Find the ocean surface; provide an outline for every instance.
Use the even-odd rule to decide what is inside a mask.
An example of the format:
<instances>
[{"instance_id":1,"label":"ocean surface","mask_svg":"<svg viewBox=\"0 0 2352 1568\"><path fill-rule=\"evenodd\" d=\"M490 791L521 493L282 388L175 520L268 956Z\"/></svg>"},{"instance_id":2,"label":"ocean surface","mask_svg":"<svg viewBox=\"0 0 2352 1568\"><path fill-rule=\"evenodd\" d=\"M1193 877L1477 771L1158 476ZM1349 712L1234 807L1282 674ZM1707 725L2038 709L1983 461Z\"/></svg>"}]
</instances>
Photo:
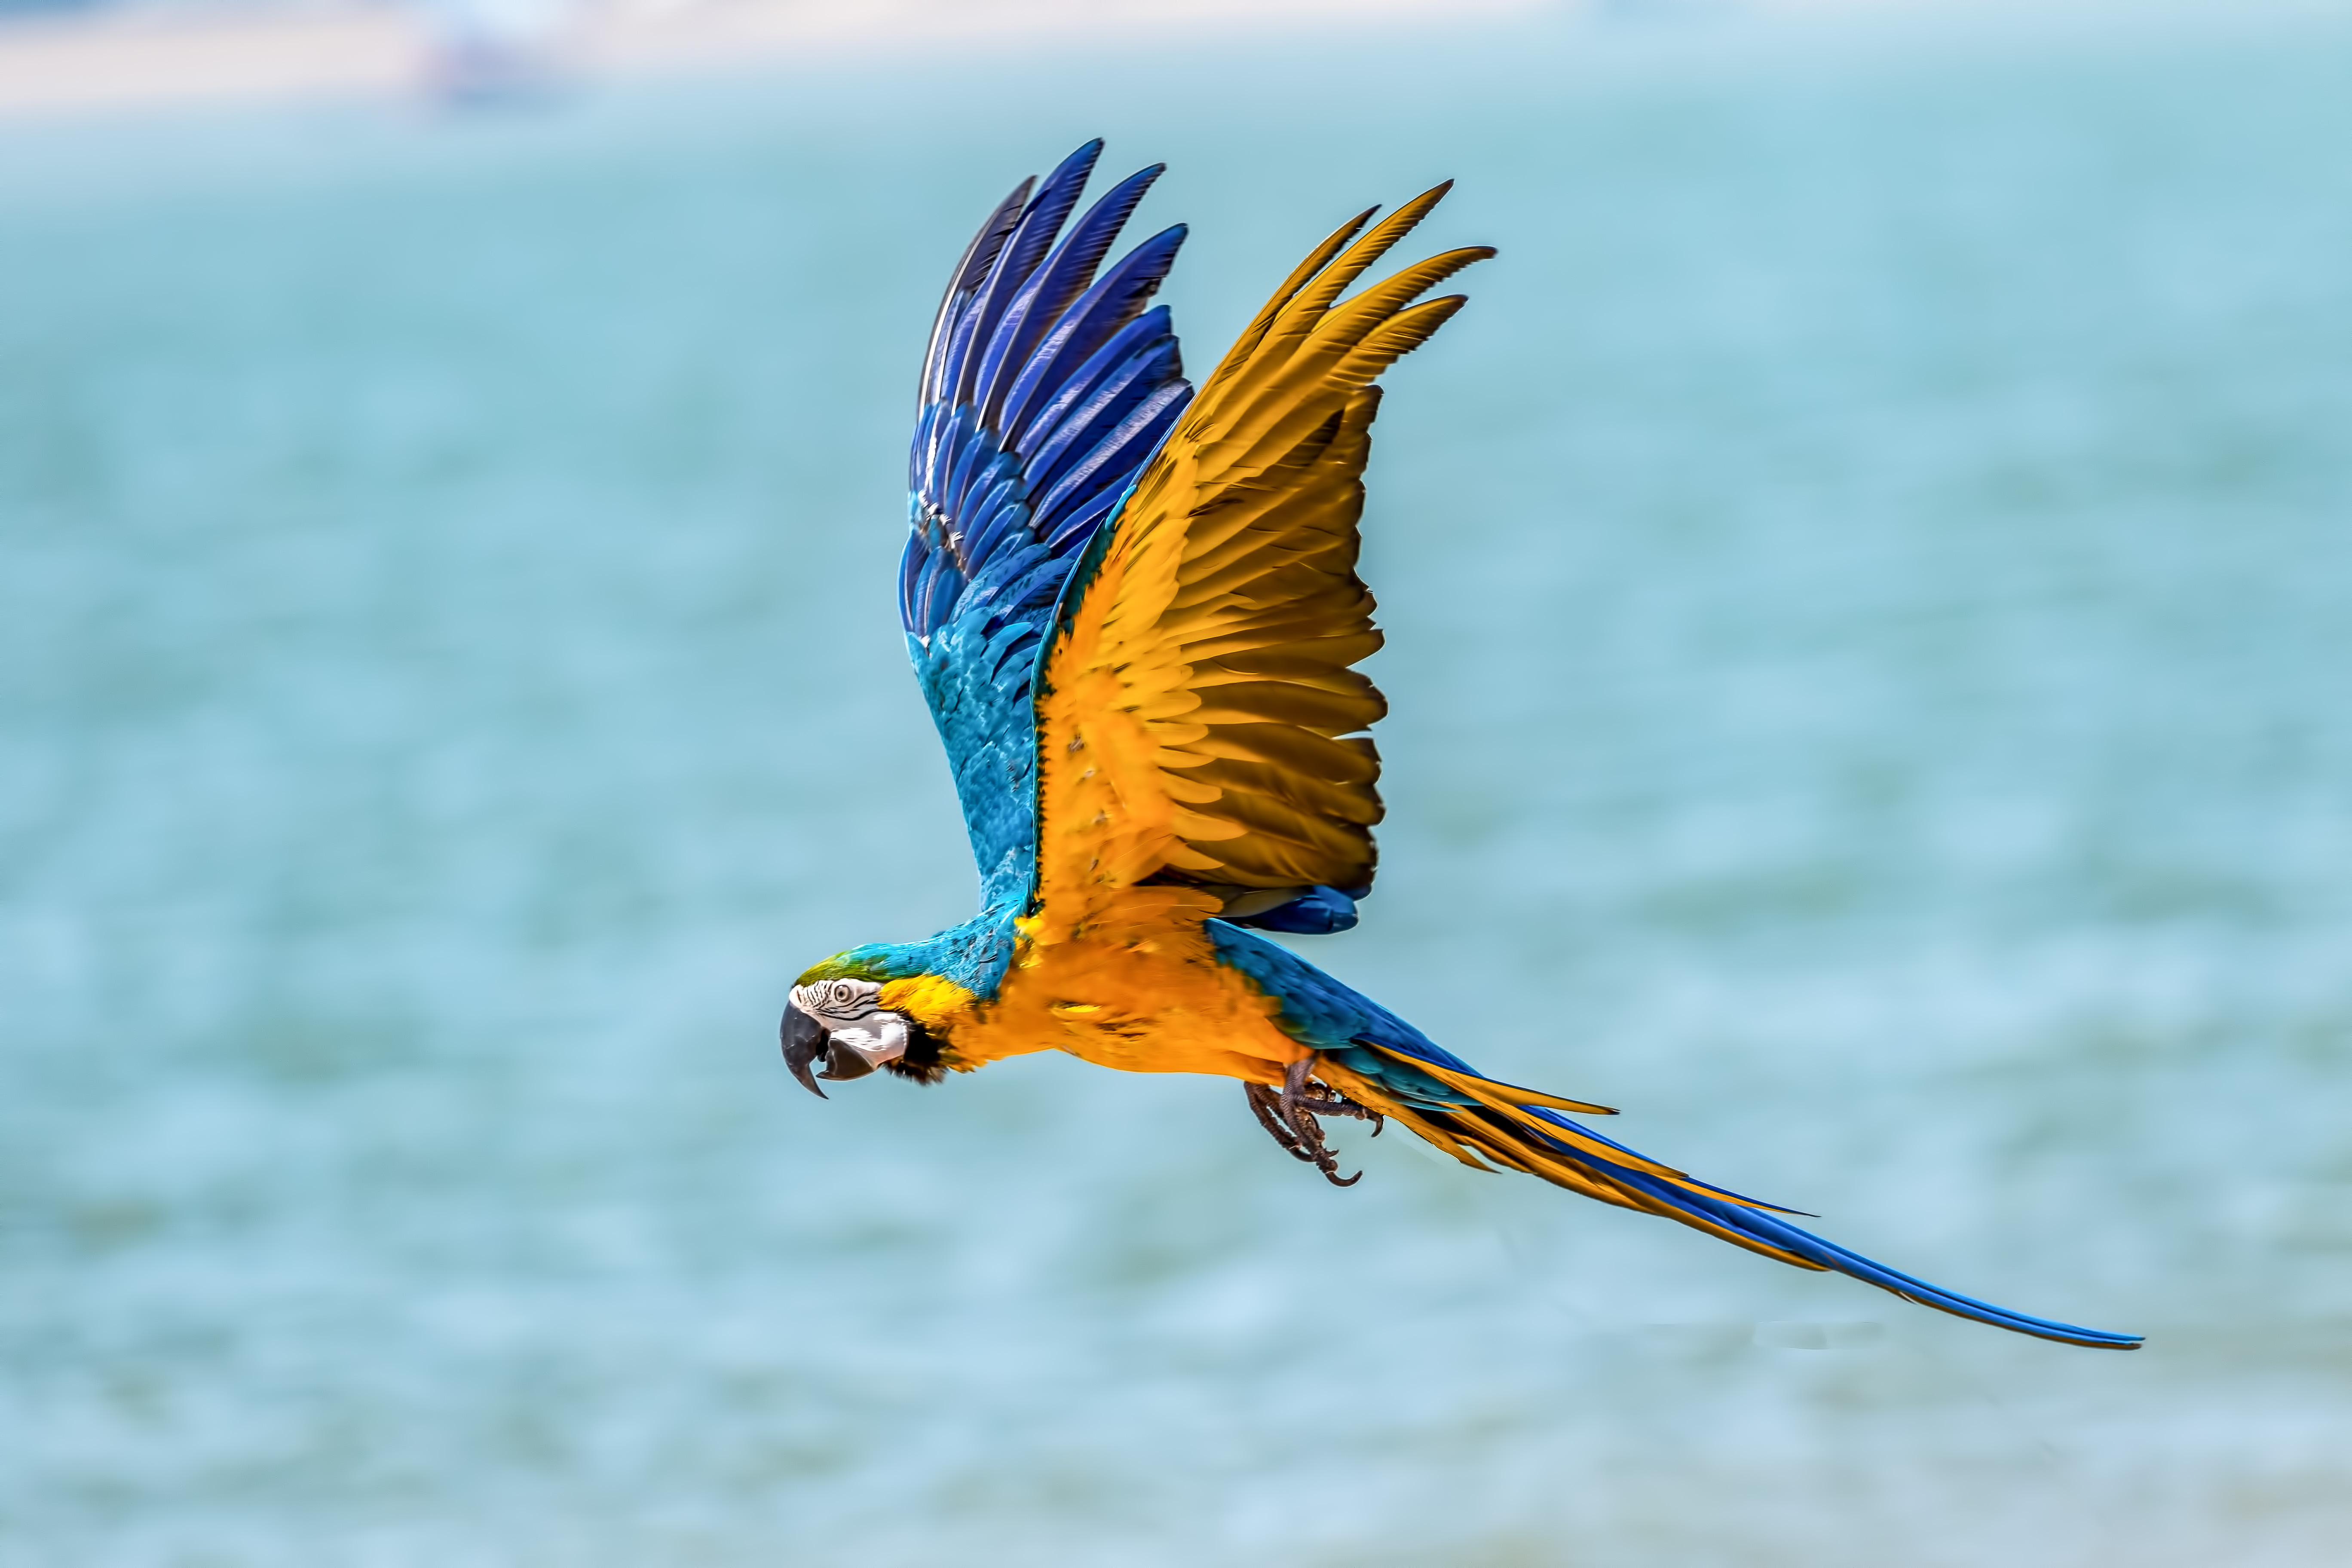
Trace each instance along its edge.
<instances>
[{"instance_id":1,"label":"ocean surface","mask_svg":"<svg viewBox=\"0 0 2352 1568\"><path fill-rule=\"evenodd\" d=\"M17 1568L1425 1564L1454 1568L2261 1568L2340 1563L2352 1530L2352 32L2319 25L2163 35L1771 36L1670 14L1616 26L836 62L714 85L587 90L470 116L332 106L0 130L0 1563ZM1611 1132L1716 1181L1817 1213L1825 1235L2019 1309L2151 1336L2129 1356L2034 1343L1748 1256L1683 1229L1341 1131L1364 1183L1338 1193L1272 1147L1232 1085L1027 1058L932 1089L866 1081L816 1102L784 1076L773 1025L798 970L856 941L918 936L969 912L969 857L891 610L914 366L944 272L1000 191L1099 132L1112 169L1171 163L1139 224L1195 226L1170 295L1199 373L1306 246L1356 207L1459 176L1430 243L1496 243L1465 315L1392 375L1373 465L1365 568L1388 627L1384 869L1360 931L1301 945L1498 1076L1626 1108Z\"/></svg>"}]
</instances>

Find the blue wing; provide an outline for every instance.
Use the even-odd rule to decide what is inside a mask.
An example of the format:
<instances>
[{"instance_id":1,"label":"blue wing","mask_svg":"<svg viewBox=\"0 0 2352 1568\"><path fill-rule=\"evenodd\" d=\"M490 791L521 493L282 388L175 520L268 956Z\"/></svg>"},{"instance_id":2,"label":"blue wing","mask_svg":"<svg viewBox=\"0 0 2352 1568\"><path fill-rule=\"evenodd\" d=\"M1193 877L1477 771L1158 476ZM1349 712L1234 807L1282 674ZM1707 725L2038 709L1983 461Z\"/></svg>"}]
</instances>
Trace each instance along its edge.
<instances>
[{"instance_id":1,"label":"blue wing","mask_svg":"<svg viewBox=\"0 0 2352 1568\"><path fill-rule=\"evenodd\" d=\"M1024 180L987 219L950 280L924 360L909 472L911 532L901 564L899 601L911 658L947 751L982 885L983 909L1020 909L1032 889L1035 847L1035 732L1030 686L1055 599L1080 554L1191 400L1166 308L1148 308L1186 234L1181 225L1159 232L1103 268L1118 232L1162 167L1150 166L1112 187L1063 233L1102 147L1097 140L1074 152L1035 190Z\"/></svg>"}]
</instances>

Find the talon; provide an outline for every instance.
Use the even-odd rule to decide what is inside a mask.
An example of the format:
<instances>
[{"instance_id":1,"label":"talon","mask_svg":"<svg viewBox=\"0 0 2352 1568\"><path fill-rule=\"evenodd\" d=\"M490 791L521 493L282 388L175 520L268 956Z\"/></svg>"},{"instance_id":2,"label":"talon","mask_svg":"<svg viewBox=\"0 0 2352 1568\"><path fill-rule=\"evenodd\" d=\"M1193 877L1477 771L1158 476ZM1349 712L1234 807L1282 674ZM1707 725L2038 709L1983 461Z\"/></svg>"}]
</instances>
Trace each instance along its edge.
<instances>
[{"instance_id":1,"label":"talon","mask_svg":"<svg viewBox=\"0 0 2352 1568\"><path fill-rule=\"evenodd\" d=\"M1244 1087L1252 1110L1262 1126L1287 1153L1305 1163L1314 1163L1314 1156L1302 1146L1296 1135L1276 1111L1276 1092L1265 1086L1245 1082Z\"/></svg>"},{"instance_id":2,"label":"talon","mask_svg":"<svg viewBox=\"0 0 2352 1568\"><path fill-rule=\"evenodd\" d=\"M1309 1056L1290 1063L1286 1069L1285 1079L1279 1097L1283 1116L1304 1142L1311 1146L1320 1146L1320 1131L1305 1110L1302 1101L1307 1098L1306 1092L1314 1060Z\"/></svg>"},{"instance_id":3,"label":"talon","mask_svg":"<svg viewBox=\"0 0 2352 1568\"><path fill-rule=\"evenodd\" d=\"M1338 1173L1336 1158L1326 1143L1318 1116L1345 1116L1373 1121L1376 1133L1384 1120L1375 1111L1351 1101L1327 1086L1310 1083L1313 1058L1288 1064L1280 1090L1264 1085L1244 1082L1244 1091L1255 1116L1278 1144L1298 1160L1314 1164L1321 1175L1335 1186L1349 1187L1362 1179L1362 1170L1343 1178Z\"/></svg>"},{"instance_id":4,"label":"talon","mask_svg":"<svg viewBox=\"0 0 2352 1568\"><path fill-rule=\"evenodd\" d=\"M1255 1117L1277 1144L1297 1160L1312 1164L1334 1186L1354 1186L1365 1174L1361 1170L1344 1177L1339 1174L1336 1157L1326 1143L1318 1116L1341 1116L1370 1121L1375 1137L1386 1123L1381 1113L1353 1101L1326 1085L1311 1082L1312 1057L1288 1065L1280 1089L1244 1080L1245 1096Z\"/></svg>"},{"instance_id":5,"label":"talon","mask_svg":"<svg viewBox=\"0 0 2352 1568\"><path fill-rule=\"evenodd\" d=\"M1337 1173L1337 1161L1328 1149L1318 1147L1316 1163L1319 1173L1333 1185L1342 1187L1351 1186L1360 1180L1363 1173L1360 1170L1353 1175L1342 1179Z\"/></svg>"}]
</instances>

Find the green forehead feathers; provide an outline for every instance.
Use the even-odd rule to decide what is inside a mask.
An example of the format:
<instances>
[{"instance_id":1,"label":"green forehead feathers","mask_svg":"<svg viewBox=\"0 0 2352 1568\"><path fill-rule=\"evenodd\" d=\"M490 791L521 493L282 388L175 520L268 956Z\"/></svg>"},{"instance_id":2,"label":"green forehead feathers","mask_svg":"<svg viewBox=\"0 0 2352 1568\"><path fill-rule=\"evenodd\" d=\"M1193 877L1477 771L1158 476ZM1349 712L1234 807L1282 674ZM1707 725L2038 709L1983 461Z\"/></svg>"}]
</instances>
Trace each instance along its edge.
<instances>
[{"instance_id":1,"label":"green forehead feathers","mask_svg":"<svg viewBox=\"0 0 2352 1568\"><path fill-rule=\"evenodd\" d=\"M850 950L822 960L801 974L797 984L805 985L835 979L856 979L880 983L895 977L877 956L859 950Z\"/></svg>"}]
</instances>

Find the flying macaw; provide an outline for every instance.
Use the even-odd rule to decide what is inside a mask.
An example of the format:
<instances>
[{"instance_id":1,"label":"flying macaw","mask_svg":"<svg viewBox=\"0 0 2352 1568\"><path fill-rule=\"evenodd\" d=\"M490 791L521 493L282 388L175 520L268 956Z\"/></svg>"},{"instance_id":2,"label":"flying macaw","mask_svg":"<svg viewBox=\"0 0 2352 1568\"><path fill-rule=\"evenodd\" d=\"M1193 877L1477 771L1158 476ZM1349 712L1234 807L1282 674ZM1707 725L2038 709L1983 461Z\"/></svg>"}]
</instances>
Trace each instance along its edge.
<instances>
[{"instance_id":1,"label":"flying macaw","mask_svg":"<svg viewBox=\"0 0 2352 1568\"><path fill-rule=\"evenodd\" d=\"M1367 230L1377 207L1344 222L1292 271L1199 389L1184 379L1167 308L1149 306L1187 232L1171 226L1101 266L1161 165L1116 184L1063 233L1100 151L1094 141L996 206L950 276L922 365L909 478L911 522L898 593L909 653L950 763L981 879L981 912L927 941L859 945L810 967L793 988L780 1029L786 1065L804 1087L885 1071L926 1084L1012 1056L1055 1049L1118 1070L1217 1074L1240 1080L1255 1118L1281 1147L1344 1187L1318 1118L1394 1121L1473 1168L1522 1171L1598 1200L1664 1216L1788 1265L1840 1272L1948 1313L2075 1345L2131 1349L2140 1341L1988 1305L1885 1267L1792 1226L1789 1211L1700 1181L1602 1136L1576 1119L1610 1109L1491 1080L1383 1007L1251 929L1315 935L1349 930L1373 882L1380 760L1365 731L1385 713L1384 698L1354 666L1381 646L1372 597L1356 574L1365 468L1382 373L1462 308L1461 294L1412 302L1491 248L1450 249L1340 298L1440 202L1442 184Z\"/></svg>"}]
</instances>

